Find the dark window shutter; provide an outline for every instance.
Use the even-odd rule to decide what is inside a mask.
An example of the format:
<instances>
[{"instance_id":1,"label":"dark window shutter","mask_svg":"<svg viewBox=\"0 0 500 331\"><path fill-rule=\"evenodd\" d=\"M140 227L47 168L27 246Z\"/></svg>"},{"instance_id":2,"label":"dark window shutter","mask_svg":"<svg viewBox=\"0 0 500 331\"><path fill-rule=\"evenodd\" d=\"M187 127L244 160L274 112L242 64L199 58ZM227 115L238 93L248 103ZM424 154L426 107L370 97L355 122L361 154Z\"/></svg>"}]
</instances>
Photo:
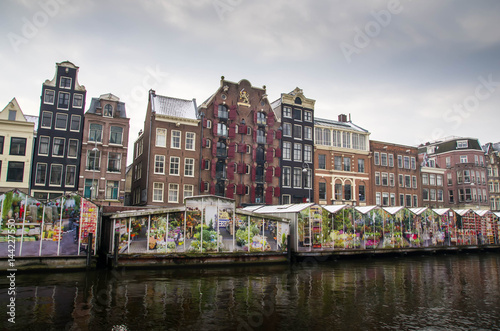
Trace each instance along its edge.
<instances>
[{"instance_id":1,"label":"dark window shutter","mask_svg":"<svg viewBox=\"0 0 500 331\"><path fill-rule=\"evenodd\" d=\"M229 180L234 180L234 176L235 164L236 163L232 162L228 164L227 169L227 176Z\"/></svg>"},{"instance_id":2,"label":"dark window shutter","mask_svg":"<svg viewBox=\"0 0 500 331\"><path fill-rule=\"evenodd\" d=\"M240 153L245 153L246 151L246 145L244 143L240 143L239 145L238 143L238 150L236 150Z\"/></svg>"},{"instance_id":3,"label":"dark window shutter","mask_svg":"<svg viewBox=\"0 0 500 331\"><path fill-rule=\"evenodd\" d=\"M255 166L252 165L251 168L251 178L252 182L255 182L256 178L256 170Z\"/></svg>"},{"instance_id":4,"label":"dark window shutter","mask_svg":"<svg viewBox=\"0 0 500 331\"><path fill-rule=\"evenodd\" d=\"M237 164L237 173L240 174L244 174L245 170L244 167L245 169L245 164L242 162L241 162Z\"/></svg>"},{"instance_id":5,"label":"dark window shutter","mask_svg":"<svg viewBox=\"0 0 500 331\"><path fill-rule=\"evenodd\" d=\"M272 183L273 169L272 167L268 167L266 170L266 182L268 183Z\"/></svg>"},{"instance_id":6,"label":"dark window shutter","mask_svg":"<svg viewBox=\"0 0 500 331\"><path fill-rule=\"evenodd\" d=\"M214 103L214 118L217 118L219 116L218 113L218 104Z\"/></svg>"},{"instance_id":7,"label":"dark window shutter","mask_svg":"<svg viewBox=\"0 0 500 331\"><path fill-rule=\"evenodd\" d=\"M213 123L212 131L213 129L213 135L216 136L217 136L217 131L218 121L214 119L212 125Z\"/></svg>"},{"instance_id":8,"label":"dark window shutter","mask_svg":"<svg viewBox=\"0 0 500 331\"><path fill-rule=\"evenodd\" d=\"M251 203L255 203L255 187L252 185L250 189L250 197Z\"/></svg>"},{"instance_id":9,"label":"dark window shutter","mask_svg":"<svg viewBox=\"0 0 500 331\"><path fill-rule=\"evenodd\" d=\"M257 130L253 130L253 141L256 142L257 140Z\"/></svg>"},{"instance_id":10,"label":"dark window shutter","mask_svg":"<svg viewBox=\"0 0 500 331\"><path fill-rule=\"evenodd\" d=\"M200 184L200 191L203 192L204 192L205 188L204 189L205 184L206 183L202 181Z\"/></svg>"},{"instance_id":11,"label":"dark window shutter","mask_svg":"<svg viewBox=\"0 0 500 331\"><path fill-rule=\"evenodd\" d=\"M275 176L277 177L281 177L281 169L279 166L275 168Z\"/></svg>"},{"instance_id":12,"label":"dark window shutter","mask_svg":"<svg viewBox=\"0 0 500 331\"><path fill-rule=\"evenodd\" d=\"M228 136L230 139L234 139L236 135L236 133L235 124L230 124L229 127L228 132Z\"/></svg>"},{"instance_id":13,"label":"dark window shutter","mask_svg":"<svg viewBox=\"0 0 500 331\"><path fill-rule=\"evenodd\" d=\"M215 157L216 157L217 149L217 143L215 139L213 139L212 142L212 156Z\"/></svg>"},{"instance_id":14,"label":"dark window shutter","mask_svg":"<svg viewBox=\"0 0 500 331\"><path fill-rule=\"evenodd\" d=\"M266 188L265 199L265 203L269 205L269 204L273 204L272 203L273 187L268 187Z\"/></svg>"},{"instance_id":15,"label":"dark window shutter","mask_svg":"<svg viewBox=\"0 0 500 331\"><path fill-rule=\"evenodd\" d=\"M236 143L232 142L234 143L230 143L228 147L228 156L229 158L233 158L235 155Z\"/></svg>"},{"instance_id":16,"label":"dark window shutter","mask_svg":"<svg viewBox=\"0 0 500 331\"><path fill-rule=\"evenodd\" d=\"M280 197L280 187L275 187L274 190L274 196L276 197Z\"/></svg>"},{"instance_id":17,"label":"dark window shutter","mask_svg":"<svg viewBox=\"0 0 500 331\"><path fill-rule=\"evenodd\" d=\"M266 139L266 143L269 144L273 144L274 136L274 130L270 129L267 133Z\"/></svg>"},{"instance_id":18,"label":"dark window shutter","mask_svg":"<svg viewBox=\"0 0 500 331\"><path fill-rule=\"evenodd\" d=\"M236 194L240 195L244 195L245 191L245 188L243 184L238 184L236 190Z\"/></svg>"},{"instance_id":19,"label":"dark window shutter","mask_svg":"<svg viewBox=\"0 0 500 331\"><path fill-rule=\"evenodd\" d=\"M215 195L215 185L216 184L212 183L210 185L210 190L209 190L211 195Z\"/></svg>"},{"instance_id":20,"label":"dark window shutter","mask_svg":"<svg viewBox=\"0 0 500 331\"><path fill-rule=\"evenodd\" d=\"M256 154L257 146L255 145L253 146L252 157L253 161L256 162Z\"/></svg>"},{"instance_id":21,"label":"dark window shutter","mask_svg":"<svg viewBox=\"0 0 500 331\"><path fill-rule=\"evenodd\" d=\"M205 159L202 159L201 166L202 170L206 169L205 168L205 161L206 163Z\"/></svg>"},{"instance_id":22,"label":"dark window shutter","mask_svg":"<svg viewBox=\"0 0 500 331\"><path fill-rule=\"evenodd\" d=\"M207 119L205 118L203 118L203 120L202 124L205 129L207 126Z\"/></svg>"},{"instance_id":23,"label":"dark window shutter","mask_svg":"<svg viewBox=\"0 0 500 331\"><path fill-rule=\"evenodd\" d=\"M254 110L254 124L257 125L257 110Z\"/></svg>"},{"instance_id":24,"label":"dark window shutter","mask_svg":"<svg viewBox=\"0 0 500 331\"><path fill-rule=\"evenodd\" d=\"M241 134L246 134L247 132L247 126L242 124L241 123L238 127L238 133Z\"/></svg>"},{"instance_id":25,"label":"dark window shutter","mask_svg":"<svg viewBox=\"0 0 500 331\"><path fill-rule=\"evenodd\" d=\"M226 197L232 199L234 198L234 184L231 184L227 186L226 191Z\"/></svg>"},{"instance_id":26,"label":"dark window shutter","mask_svg":"<svg viewBox=\"0 0 500 331\"><path fill-rule=\"evenodd\" d=\"M211 162L211 174L212 178L215 178L216 176L216 163L217 159L212 159Z\"/></svg>"},{"instance_id":27,"label":"dark window shutter","mask_svg":"<svg viewBox=\"0 0 500 331\"><path fill-rule=\"evenodd\" d=\"M206 139L202 139L202 147L205 148L206 146Z\"/></svg>"},{"instance_id":28,"label":"dark window shutter","mask_svg":"<svg viewBox=\"0 0 500 331\"><path fill-rule=\"evenodd\" d=\"M271 110L268 114L267 119L267 125L271 127L274 126L275 121L274 118L274 114Z\"/></svg>"},{"instance_id":29,"label":"dark window shutter","mask_svg":"<svg viewBox=\"0 0 500 331\"><path fill-rule=\"evenodd\" d=\"M235 120L237 119L237 109L236 105L232 105L230 108L229 113L229 119L234 121Z\"/></svg>"},{"instance_id":30,"label":"dark window shutter","mask_svg":"<svg viewBox=\"0 0 500 331\"><path fill-rule=\"evenodd\" d=\"M275 152L275 156L278 158L281 158L282 154L282 152L280 148L277 148Z\"/></svg>"},{"instance_id":31,"label":"dark window shutter","mask_svg":"<svg viewBox=\"0 0 500 331\"><path fill-rule=\"evenodd\" d=\"M282 132L281 130L277 130L276 133L276 139L281 139L282 137Z\"/></svg>"},{"instance_id":32,"label":"dark window shutter","mask_svg":"<svg viewBox=\"0 0 500 331\"><path fill-rule=\"evenodd\" d=\"M272 148L268 148L266 151L266 162L271 163L273 162L274 153L274 149Z\"/></svg>"}]
</instances>

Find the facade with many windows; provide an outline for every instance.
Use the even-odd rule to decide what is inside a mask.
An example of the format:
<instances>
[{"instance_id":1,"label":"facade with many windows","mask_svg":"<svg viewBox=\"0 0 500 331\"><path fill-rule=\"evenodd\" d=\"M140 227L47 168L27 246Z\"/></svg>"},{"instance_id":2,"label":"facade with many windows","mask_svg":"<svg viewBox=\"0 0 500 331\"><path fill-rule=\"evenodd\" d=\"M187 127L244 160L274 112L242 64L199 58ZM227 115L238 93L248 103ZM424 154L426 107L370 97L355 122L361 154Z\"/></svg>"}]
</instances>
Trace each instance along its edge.
<instances>
[{"instance_id":1,"label":"facade with many windows","mask_svg":"<svg viewBox=\"0 0 500 331\"><path fill-rule=\"evenodd\" d=\"M123 205L125 194L125 179L129 132L129 119L126 114L125 104L119 101L119 98L110 93L102 95L98 98L92 98L89 108L85 114L83 136L81 151L81 157L79 183L79 193L86 198L90 198L95 202L107 205ZM69 140L68 157L78 153L77 145L75 140Z\"/></svg>"},{"instance_id":2,"label":"facade with many windows","mask_svg":"<svg viewBox=\"0 0 500 331\"><path fill-rule=\"evenodd\" d=\"M134 144L134 159L132 167L131 201L132 205L177 206L183 205L185 198L198 194L199 190L200 144L200 128L199 121L196 116L196 100L186 100L157 95L155 91L150 90L149 99L144 128L140 133Z\"/></svg>"},{"instance_id":3,"label":"facade with many windows","mask_svg":"<svg viewBox=\"0 0 500 331\"><path fill-rule=\"evenodd\" d=\"M0 113L0 194L13 189L19 189L28 194L29 189L29 184L31 171L32 149L34 138L34 124L26 119L16 99L14 97L5 108Z\"/></svg>"},{"instance_id":4,"label":"facade with many windows","mask_svg":"<svg viewBox=\"0 0 500 331\"><path fill-rule=\"evenodd\" d=\"M314 166L313 162L314 158L314 108L315 100L306 98L301 89L297 88L291 92L286 94L282 94L280 98L271 104L277 118L281 123L282 132L281 147L281 170L282 176L280 177L281 199L281 204L299 203L308 202L314 198Z\"/></svg>"},{"instance_id":5,"label":"facade with many windows","mask_svg":"<svg viewBox=\"0 0 500 331\"><path fill-rule=\"evenodd\" d=\"M315 118L314 122L315 128L315 148L314 155L315 183L314 200L320 204L335 204L368 205L370 197L370 172L371 166L369 144L369 132L348 120L346 115L340 114L337 121Z\"/></svg>"},{"instance_id":6,"label":"facade with many windows","mask_svg":"<svg viewBox=\"0 0 500 331\"><path fill-rule=\"evenodd\" d=\"M86 89L78 83L78 72L79 68L69 61L56 64L56 73L54 78L43 83L36 143L33 150L33 167L31 176L31 194L37 199L42 201L60 196L61 194L78 191L78 180L80 172L80 153L83 131L84 113Z\"/></svg>"},{"instance_id":7,"label":"facade with many windows","mask_svg":"<svg viewBox=\"0 0 500 331\"><path fill-rule=\"evenodd\" d=\"M414 147L378 141L370 141L370 150L372 154L372 159L371 196L370 204L381 206L404 206L409 208L422 206L421 189L420 167L418 163L418 149Z\"/></svg>"},{"instance_id":8,"label":"facade with many windows","mask_svg":"<svg viewBox=\"0 0 500 331\"><path fill-rule=\"evenodd\" d=\"M266 89L252 86L248 80L242 80L237 83L226 80L222 76L219 89L198 108L198 115L202 122L201 134L202 140L200 194L213 194L234 199L239 206L251 204L279 204L280 191L279 178L282 174L279 162L281 155L280 141L281 135L280 125L267 98Z\"/></svg>"},{"instance_id":9,"label":"facade with many windows","mask_svg":"<svg viewBox=\"0 0 500 331\"><path fill-rule=\"evenodd\" d=\"M422 161L422 166L425 167L446 169L444 179L444 206L449 208L464 209L470 208L479 209L485 209L490 207L487 177L487 166L484 153L477 139L469 138L460 138L455 137L438 141L419 146L419 157Z\"/></svg>"},{"instance_id":10,"label":"facade with many windows","mask_svg":"<svg viewBox=\"0 0 500 331\"><path fill-rule=\"evenodd\" d=\"M490 203L490 209L494 211L500 211L500 178L499 174L500 164L500 143L487 143L483 148L485 155L485 162L487 166L487 171L488 187Z\"/></svg>"}]
</instances>

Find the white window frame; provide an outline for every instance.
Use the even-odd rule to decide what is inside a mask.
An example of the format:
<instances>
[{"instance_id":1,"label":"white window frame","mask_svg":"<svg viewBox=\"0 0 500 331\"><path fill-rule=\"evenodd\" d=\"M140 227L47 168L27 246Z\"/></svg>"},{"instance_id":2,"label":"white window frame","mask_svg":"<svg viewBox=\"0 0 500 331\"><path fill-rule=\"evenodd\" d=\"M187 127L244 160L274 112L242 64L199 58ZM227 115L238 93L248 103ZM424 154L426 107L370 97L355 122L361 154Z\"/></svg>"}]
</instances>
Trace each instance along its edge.
<instances>
[{"instance_id":1,"label":"white window frame","mask_svg":"<svg viewBox=\"0 0 500 331\"><path fill-rule=\"evenodd\" d=\"M196 133L192 132L186 132L185 141L185 149L188 150L193 150L194 152L195 148L196 144L195 145L196 137ZM192 148L188 148L188 141L192 141ZM191 135L192 135L192 137L188 137Z\"/></svg>"},{"instance_id":2,"label":"white window frame","mask_svg":"<svg viewBox=\"0 0 500 331\"><path fill-rule=\"evenodd\" d=\"M167 129L165 128L156 128L155 146L158 147L166 147L167 145ZM164 136L164 140L162 145L161 143L160 145L158 137L161 137L159 136ZM161 133L164 132L164 134Z\"/></svg>"},{"instance_id":3,"label":"white window frame","mask_svg":"<svg viewBox=\"0 0 500 331\"><path fill-rule=\"evenodd\" d=\"M170 158L169 167L169 175L178 176L180 175L180 157L175 156L171 156ZM177 173L173 172L172 172L174 168L171 166L176 163L172 161L177 160Z\"/></svg>"},{"instance_id":4,"label":"white window frame","mask_svg":"<svg viewBox=\"0 0 500 331\"><path fill-rule=\"evenodd\" d=\"M160 155L156 154L155 157L154 170L154 174L159 174L164 175L165 173L165 155ZM157 163L158 161L161 165L162 163L161 167L162 171L157 171ZM163 161L161 160L162 158L163 160Z\"/></svg>"},{"instance_id":5,"label":"white window frame","mask_svg":"<svg viewBox=\"0 0 500 331\"><path fill-rule=\"evenodd\" d=\"M194 177L195 161L195 159L193 158L185 158L184 169L184 176L187 177ZM188 166L190 166L190 173L191 173L190 175L188 170L189 170ZM192 164L187 164L190 163Z\"/></svg>"},{"instance_id":6,"label":"white window frame","mask_svg":"<svg viewBox=\"0 0 500 331\"><path fill-rule=\"evenodd\" d=\"M181 131L177 130L171 130L171 148L176 149L181 149L182 143L182 138ZM178 138L178 146L175 145L177 145L176 141ZM178 133L178 137L177 135Z\"/></svg>"},{"instance_id":7,"label":"white window frame","mask_svg":"<svg viewBox=\"0 0 500 331\"><path fill-rule=\"evenodd\" d=\"M188 197L190 197L194 196L194 185L188 184L184 184L183 187L183 195L184 199ZM186 192L191 192L191 194L190 195L186 195Z\"/></svg>"},{"instance_id":8,"label":"white window frame","mask_svg":"<svg viewBox=\"0 0 500 331\"><path fill-rule=\"evenodd\" d=\"M163 202L164 200L164 183L160 182L154 182L153 185L152 201L155 202Z\"/></svg>"},{"instance_id":9,"label":"white window frame","mask_svg":"<svg viewBox=\"0 0 500 331\"><path fill-rule=\"evenodd\" d=\"M175 183L169 183L168 192L168 202L171 203L178 203L179 197L179 184ZM175 196L175 200L171 199L171 193L175 192L176 198Z\"/></svg>"}]
</instances>

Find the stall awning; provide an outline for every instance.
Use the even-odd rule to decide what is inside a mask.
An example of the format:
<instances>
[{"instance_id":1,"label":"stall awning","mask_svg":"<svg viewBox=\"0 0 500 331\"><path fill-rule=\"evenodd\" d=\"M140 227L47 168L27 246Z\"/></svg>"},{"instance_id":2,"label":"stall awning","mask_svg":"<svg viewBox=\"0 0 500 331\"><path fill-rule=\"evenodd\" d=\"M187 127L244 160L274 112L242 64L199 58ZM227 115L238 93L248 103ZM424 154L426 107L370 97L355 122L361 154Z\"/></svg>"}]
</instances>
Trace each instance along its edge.
<instances>
[{"instance_id":1,"label":"stall awning","mask_svg":"<svg viewBox=\"0 0 500 331\"><path fill-rule=\"evenodd\" d=\"M448 208L442 208L440 209L431 209L432 211L440 216L442 216L449 212L451 210Z\"/></svg>"},{"instance_id":2,"label":"stall awning","mask_svg":"<svg viewBox=\"0 0 500 331\"><path fill-rule=\"evenodd\" d=\"M402 206L398 207L383 207L382 209L392 215L394 215L405 208Z\"/></svg>"},{"instance_id":3,"label":"stall awning","mask_svg":"<svg viewBox=\"0 0 500 331\"><path fill-rule=\"evenodd\" d=\"M334 214L345 208L349 206L350 205L330 205L322 206L324 209L333 214Z\"/></svg>"},{"instance_id":4,"label":"stall awning","mask_svg":"<svg viewBox=\"0 0 500 331\"><path fill-rule=\"evenodd\" d=\"M409 208L408 210L414 214L416 215L420 215L428 209L428 207L422 207L418 208Z\"/></svg>"},{"instance_id":5,"label":"stall awning","mask_svg":"<svg viewBox=\"0 0 500 331\"><path fill-rule=\"evenodd\" d=\"M362 214L366 214L372 210L380 207L376 206L357 206L359 207L355 207L356 211L360 212Z\"/></svg>"}]
</instances>

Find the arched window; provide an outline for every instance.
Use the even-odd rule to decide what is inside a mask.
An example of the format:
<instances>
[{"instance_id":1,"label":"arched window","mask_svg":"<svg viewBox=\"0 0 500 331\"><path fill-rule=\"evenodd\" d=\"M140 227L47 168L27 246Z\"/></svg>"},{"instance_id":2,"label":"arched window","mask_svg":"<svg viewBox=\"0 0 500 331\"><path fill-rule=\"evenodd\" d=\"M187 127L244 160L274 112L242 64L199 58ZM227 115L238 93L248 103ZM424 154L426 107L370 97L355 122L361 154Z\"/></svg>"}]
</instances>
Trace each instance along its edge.
<instances>
[{"instance_id":1,"label":"arched window","mask_svg":"<svg viewBox=\"0 0 500 331\"><path fill-rule=\"evenodd\" d=\"M217 151L216 156L219 157L226 157L227 155L227 147L225 143L226 142L220 141L218 142L217 143Z\"/></svg>"},{"instance_id":2,"label":"arched window","mask_svg":"<svg viewBox=\"0 0 500 331\"><path fill-rule=\"evenodd\" d=\"M258 129L257 132L257 143L260 144L265 144L266 142L265 131L261 129Z\"/></svg>"},{"instance_id":3,"label":"arched window","mask_svg":"<svg viewBox=\"0 0 500 331\"><path fill-rule=\"evenodd\" d=\"M227 119L228 117L228 107L225 105L222 104L218 105L218 117L223 119Z\"/></svg>"},{"instance_id":4,"label":"arched window","mask_svg":"<svg viewBox=\"0 0 500 331\"><path fill-rule=\"evenodd\" d=\"M264 167L261 165L260 165L256 167L256 182L260 183L263 182L264 182Z\"/></svg>"},{"instance_id":5,"label":"arched window","mask_svg":"<svg viewBox=\"0 0 500 331\"><path fill-rule=\"evenodd\" d=\"M265 161L264 148L260 146L259 146L256 151L256 162L263 162Z\"/></svg>"},{"instance_id":6,"label":"arched window","mask_svg":"<svg viewBox=\"0 0 500 331\"><path fill-rule=\"evenodd\" d=\"M225 179L226 177L226 165L224 161L218 161L216 164L216 178L219 179ZM222 195L224 192L224 190L222 190Z\"/></svg>"},{"instance_id":7,"label":"arched window","mask_svg":"<svg viewBox=\"0 0 500 331\"><path fill-rule=\"evenodd\" d=\"M257 115L257 124L266 125L266 114L263 112L258 112Z\"/></svg>"},{"instance_id":8,"label":"arched window","mask_svg":"<svg viewBox=\"0 0 500 331\"><path fill-rule=\"evenodd\" d=\"M227 128L226 124L222 123L218 123L217 126L217 134L218 136L227 137Z\"/></svg>"},{"instance_id":9,"label":"arched window","mask_svg":"<svg viewBox=\"0 0 500 331\"><path fill-rule=\"evenodd\" d=\"M302 104L302 100L298 97L296 97L294 103L295 101L295 104L301 105Z\"/></svg>"},{"instance_id":10,"label":"arched window","mask_svg":"<svg viewBox=\"0 0 500 331\"><path fill-rule=\"evenodd\" d=\"M112 114L113 108L110 104L106 104L104 107L104 111L103 115L107 117L112 117Z\"/></svg>"}]
</instances>

